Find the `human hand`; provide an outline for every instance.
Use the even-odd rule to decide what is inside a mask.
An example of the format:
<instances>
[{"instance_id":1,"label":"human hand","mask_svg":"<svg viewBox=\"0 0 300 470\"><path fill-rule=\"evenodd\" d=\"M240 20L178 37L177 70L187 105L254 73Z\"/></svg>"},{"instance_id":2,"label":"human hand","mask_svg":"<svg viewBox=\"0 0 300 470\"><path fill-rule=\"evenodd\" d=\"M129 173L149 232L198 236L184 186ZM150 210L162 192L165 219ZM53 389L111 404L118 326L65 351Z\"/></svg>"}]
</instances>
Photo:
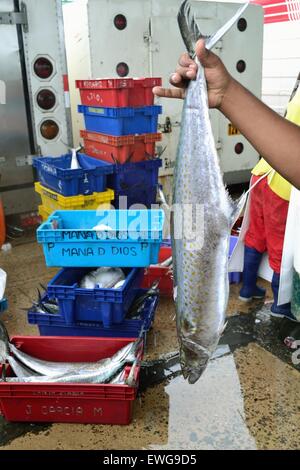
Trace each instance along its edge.
<instances>
[{"instance_id":1,"label":"human hand","mask_svg":"<svg viewBox=\"0 0 300 470\"><path fill-rule=\"evenodd\" d=\"M219 57L215 54L205 48L205 43L204 39L200 39L196 45L196 54L205 71L205 75L207 82L209 106L212 108L220 108L222 101L231 81L233 80ZM181 55L175 73L170 76L170 83L176 88L170 88L154 87L153 92L156 96L163 97L184 99L189 81L196 79L197 73L197 64L186 53Z\"/></svg>"}]
</instances>

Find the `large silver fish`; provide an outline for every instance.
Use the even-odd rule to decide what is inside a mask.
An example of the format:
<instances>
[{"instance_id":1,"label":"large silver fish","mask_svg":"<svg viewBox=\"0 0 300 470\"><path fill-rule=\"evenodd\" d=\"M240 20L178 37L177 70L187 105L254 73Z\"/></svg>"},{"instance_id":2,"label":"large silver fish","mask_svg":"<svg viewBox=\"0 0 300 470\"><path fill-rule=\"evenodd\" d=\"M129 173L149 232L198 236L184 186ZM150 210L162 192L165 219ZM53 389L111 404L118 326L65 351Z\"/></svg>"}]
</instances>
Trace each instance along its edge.
<instances>
[{"instance_id":1,"label":"large silver fish","mask_svg":"<svg viewBox=\"0 0 300 470\"><path fill-rule=\"evenodd\" d=\"M204 371L224 329L224 322L229 290L228 275L228 257L230 230L244 203L244 198L236 203L231 200L224 186L209 116L207 87L203 68L197 59L198 69L196 80L190 81L187 89L182 115L180 138L177 153L175 172L172 223L172 236L174 271L174 297L176 304L177 329L180 349L180 359L183 376L191 383L195 383ZM190 55L194 56L196 42L201 36L200 32L191 11L188 1L184 1L179 11L178 21L183 39ZM211 49L222 36L231 27L246 8L246 4L213 36L206 41L206 48Z\"/></svg>"}]
</instances>

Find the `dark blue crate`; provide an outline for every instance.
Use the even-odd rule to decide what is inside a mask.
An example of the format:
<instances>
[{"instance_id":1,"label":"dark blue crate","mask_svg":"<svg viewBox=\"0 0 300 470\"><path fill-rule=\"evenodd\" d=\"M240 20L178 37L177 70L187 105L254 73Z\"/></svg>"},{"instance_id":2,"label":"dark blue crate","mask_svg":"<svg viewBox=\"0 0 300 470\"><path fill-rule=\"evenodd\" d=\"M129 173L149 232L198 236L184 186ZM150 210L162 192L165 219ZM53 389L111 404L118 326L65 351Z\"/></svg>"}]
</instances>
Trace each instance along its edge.
<instances>
[{"instance_id":1,"label":"dark blue crate","mask_svg":"<svg viewBox=\"0 0 300 470\"><path fill-rule=\"evenodd\" d=\"M74 267L98 267L102 266L121 267L145 267L158 262L158 256L162 235L164 220L164 214L162 210L103 210L95 211L83 210L81 211L55 211L37 230L37 242L42 243L47 266ZM113 230L99 230L95 227L101 224L107 225Z\"/></svg>"},{"instance_id":2,"label":"dark blue crate","mask_svg":"<svg viewBox=\"0 0 300 470\"><path fill-rule=\"evenodd\" d=\"M156 160L145 161L134 163L130 163L119 165L115 165L114 173L108 177L108 186L115 191L114 207L117 209L124 209L129 208L133 205L140 204L150 210L152 204L155 204L157 193L159 168L163 165L161 159L154 159ZM124 199L125 196L128 200Z\"/></svg>"},{"instance_id":3,"label":"dark blue crate","mask_svg":"<svg viewBox=\"0 0 300 470\"><path fill-rule=\"evenodd\" d=\"M85 124L86 130L93 132L97 132L116 136L136 134L153 133L157 132L158 115L162 113L162 106L150 106L135 108L117 108L95 107L90 107L82 105L78 105L78 111L84 115Z\"/></svg>"},{"instance_id":4,"label":"dark blue crate","mask_svg":"<svg viewBox=\"0 0 300 470\"><path fill-rule=\"evenodd\" d=\"M0 314L4 312L6 309L7 311L8 305L7 299L3 298L4 299L0 300Z\"/></svg>"},{"instance_id":5,"label":"dark blue crate","mask_svg":"<svg viewBox=\"0 0 300 470\"><path fill-rule=\"evenodd\" d=\"M131 268L133 269L124 269L126 280L123 286L119 289L103 289L99 288L91 289L85 289L79 287L80 280L91 271L91 268L68 268L60 271L48 284L48 294L50 298L57 298L60 309L60 313L67 325L82 321L102 322L104 328L109 328L114 324L119 324L123 321L133 301L136 294L136 289L140 287L143 275L143 269Z\"/></svg>"},{"instance_id":6,"label":"dark blue crate","mask_svg":"<svg viewBox=\"0 0 300 470\"><path fill-rule=\"evenodd\" d=\"M33 166L37 169L38 179L43 185L65 196L75 196L81 194L87 195L96 192L104 192L107 188L107 175L112 174L114 170L114 165L95 159L84 154L77 154L78 161L81 167L80 169L70 169L72 157L70 153L59 157L38 157L33 159Z\"/></svg>"},{"instance_id":7,"label":"dark blue crate","mask_svg":"<svg viewBox=\"0 0 300 470\"><path fill-rule=\"evenodd\" d=\"M118 192L123 191L132 192L144 189L152 188L158 185L158 179L159 169L162 165L162 160L158 158L154 160L123 164L114 166L114 172L107 178L108 187Z\"/></svg>"},{"instance_id":8,"label":"dark blue crate","mask_svg":"<svg viewBox=\"0 0 300 470\"><path fill-rule=\"evenodd\" d=\"M78 322L68 326L64 321L63 317L56 315L43 315L28 311L28 323L38 325L41 336L70 336L93 337L113 337L132 338L139 337L142 331L145 333L151 328L154 318L159 299L157 295L154 296L150 297L145 301L144 307L140 315L139 319L125 319L121 324L115 325L108 329L101 326L101 324L92 322ZM147 289L140 289L135 292L137 298L147 292Z\"/></svg>"},{"instance_id":9,"label":"dark blue crate","mask_svg":"<svg viewBox=\"0 0 300 470\"><path fill-rule=\"evenodd\" d=\"M133 207L141 209L147 208L148 209L154 208L158 209L160 205L152 206L156 204L157 192L157 185L152 187L144 189L132 190L127 190L116 192L115 190L115 198L113 202L113 206L117 209L133 209Z\"/></svg>"}]
</instances>

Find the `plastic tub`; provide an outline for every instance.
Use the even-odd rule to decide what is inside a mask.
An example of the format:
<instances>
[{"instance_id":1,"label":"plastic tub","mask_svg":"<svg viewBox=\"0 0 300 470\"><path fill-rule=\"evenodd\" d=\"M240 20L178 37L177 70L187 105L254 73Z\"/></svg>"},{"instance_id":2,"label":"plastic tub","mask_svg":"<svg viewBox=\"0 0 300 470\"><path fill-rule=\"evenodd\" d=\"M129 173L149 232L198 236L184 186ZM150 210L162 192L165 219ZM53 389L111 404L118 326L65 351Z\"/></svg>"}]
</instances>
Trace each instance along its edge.
<instances>
[{"instance_id":1,"label":"plastic tub","mask_svg":"<svg viewBox=\"0 0 300 470\"><path fill-rule=\"evenodd\" d=\"M138 135L119 136L119 137L81 130L80 134L84 141L85 153L98 159L106 161L110 163L115 163L122 164L130 162L136 162L143 161L155 156L155 143L162 140L162 135L159 133L154 133Z\"/></svg>"},{"instance_id":2,"label":"plastic tub","mask_svg":"<svg viewBox=\"0 0 300 470\"><path fill-rule=\"evenodd\" d=\"M138 389L124 385L96 384L70 384L20 383L10 384L6 382L0 382L0 413L7 421L18 422L93 423L98 424L117 424L122 425L129 424L132 418L132 406ZM14 345L28 354L44 360L70 362L94 362L106 357L111 356L124 346L133 340L133 338L115 338L51 337L15 336L11 340ZM138 382L140 370L137 366L136 371L136 381ZM8 367L7 376L11 375L11 371ZM129 373L130 367L125 371Z\"/></svg>"},{"instance_id":3,"label":"plastic tub","mask_svg":"<svg viewBox=\"0 0 300 470\"><path fill-rule=\"evenodd\" d=\"M67 196L63 196L45 187L40 183L36 182L35 185L35 190L41 197L43 209L49 214L57 210L81 210L110 209L112 201L114 200L114 191L110 189L103 192L95 193L89 195Z\"/></svg>"},{"instance_id":4,"label":"plastic tub","mask_svg":"<svg viewBox=\"0 0 300 470\"><path fill-rule=\"evenodd\" d=\"M125 135L153 133L157 133L158 115L162 113L162 106L149 106L138 108L133 108L129 107L125 108L89 107L89 106L79 105L77 110L84 115L85 126L88 131L96 132L118 136Z\"/></svg>"},{"instance_id":5,"label":"plastic tub","mask_svg":"<svg viewBox=\"0 0 300 470\"><path fill-rule=\"evenodd\" d=\"M99 288L91 289L85 289L79 287L80 280L92 270L89 268L68 268L60 271L48 284L48 294L50 298L57 298L60 309L60 312L66 323L70 324L81 321L85 321L102 322L104 328L109 328L114 324L120 324L124 319L133 301L136 294L136 289L140 287L143 273L142 269L134 268L125 270L126 279L124 285L118 289L103 289Z\"/></svg>"},{"instance_id":6,"label":"plastic tub","mask_svg":"<svg viewBox=\"0 0 300 470\"><path fill-rule=\"evenodd\" d=\"M135 208L142 209L156 209L160 206L156 204L157 194L157 185L148 188L140 189L115 192L115 198L113 202L113 206L117 209L131 209Z\"/></svg>"},{"instance_id":7,"label":"plastic tub","mask_svg":"<svg viewBox=\"0 0 300 470\"><path fill-rule=\"evenodd\" d=\"M160 295L171 297L173 296L173 283L172 274L169 267L163 267L152 265L144 270L144 276L141 287L149 289L155 281L159 281L159 286ZM161 246L159 254L159 263L163 262L171 256L172 256L172 249L169 241L165 242L165 246ZM230 284L240 283L242 279L242 273L238 272L228 272ZM237 236L232 236L231 234L230 241L229 254L230 256L237 242L238 238Z\"/></svg>"},{"instance_id":8,"label":"plastic tub","mask_svg":"<svg viewBox=\"0 0 300 470\"><path fill-rule=\"evenodd\" d=\"M97 192L104 192L107 188L107 175L113 173L114 167L108 163L95 159L84 154L78 154L77 157L81 168L70 170L72 155L70 153L59 157L38 157L33 159L33 166L37 169L38 179L43 185L64 196L76 196L80 194L91 194Z\"/></svg>"},{"instance_id":9,"label":"plastic tub","mask_svg":"<svg viewBox=\"0 0 300 470\"><path fill-rule=\"evenodd\" d=\"M144 270L144 277L142 283L142 287L148 289L152 286L155 281L159 281L158 287L159 289L160 295L168 297L173 297L173 281L171 272L169 267L150 266ZM160 263L168 259L172 254L172 248L169 246L161 246L159 254L159 263Z\"/></svg>"},{"instance_id":10,"label":"plastic tub","mask_svg":"<svg viewBox=\"0 0 300 470\"><path fill-rule=\"evenodd\" d=\"M144 267L157 263L160 244L162 239L162 232L164 220L164 214L162 210L113 210L109 211L55 211L37 230L37 242L42 243L47 266L74 267L98 267L102 266L121 267ZM96 230L99 225L104 224L113 230Z\"/></svg>"},{"instance_id":11,"label":"plastic tub","mask_svg":"<svg viewBox=\"0 0 300 470\"><path fill-rule=\"evenodd\" d=\"M132 192L150 188L158 185L158 179L159 169L162 165L162 159L157 158L149 161L144 161L136 163L128 163L121 165L115 165L113 174L108 177L108 185L117 193L126 191L129 196Z\"/></svg>"},{"instance_id":12,"label":"plastic tub","mask_svg":"<svg viewBox=\"0 0 300 470\"><path fill-rule=\"evenodd\" d=\"M158 303L158 296L152 296L145 301L145 304L138 318L136 319L130 319L126 318L121 324L114 324L109 328L104 328L102 324L91 322L76 322L72 324L67 324L62 316L56 315L37 314L30 310L28 313L28 323L37 325L42 336L73 336L96 337L139 337L142 332L146 335L154 320L156 310ZM144 295L147 290L141 289L135 291L136 298Z\"/></svg>"},{"instance_id":13,"label":"plastic tub","mask_svg":"<svg viewBox=\"0 0 300 470\"><path fill-rule=\"evenodd\" d=\"M76 86L80 91L81 101L83 105L92 106L119 107L129 107L148 106L153 105L154 97L152 90L153 86L161 86L162 82L162 78L154 78L131 78L84 80L76 80Z\"/></svg>"}]
</instances>

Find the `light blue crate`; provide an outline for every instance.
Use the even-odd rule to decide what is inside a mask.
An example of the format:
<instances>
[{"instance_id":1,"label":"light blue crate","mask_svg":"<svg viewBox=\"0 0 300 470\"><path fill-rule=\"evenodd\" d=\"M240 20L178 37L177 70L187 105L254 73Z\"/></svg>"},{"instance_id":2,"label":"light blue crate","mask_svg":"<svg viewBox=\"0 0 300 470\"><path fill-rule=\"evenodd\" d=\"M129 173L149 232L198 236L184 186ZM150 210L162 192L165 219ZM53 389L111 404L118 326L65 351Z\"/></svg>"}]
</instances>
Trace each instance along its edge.
<instances>
[{"instance_id":1,"label":"light blue crate","mask_svg":"<svg viewBox=\"0 0 300 470\"><path fill-rule=\"evenodd\" d=\"M70 267L98 267L102 266L121 267L145 267L158 262L158 255L161 242L164 219L164 214L162 210L101 210L97 211L56 211L37 229L37 241L42 244L47 266ZM102 224L113 229L104 231L93 228Z\"/></svg>"}]
</instances>

